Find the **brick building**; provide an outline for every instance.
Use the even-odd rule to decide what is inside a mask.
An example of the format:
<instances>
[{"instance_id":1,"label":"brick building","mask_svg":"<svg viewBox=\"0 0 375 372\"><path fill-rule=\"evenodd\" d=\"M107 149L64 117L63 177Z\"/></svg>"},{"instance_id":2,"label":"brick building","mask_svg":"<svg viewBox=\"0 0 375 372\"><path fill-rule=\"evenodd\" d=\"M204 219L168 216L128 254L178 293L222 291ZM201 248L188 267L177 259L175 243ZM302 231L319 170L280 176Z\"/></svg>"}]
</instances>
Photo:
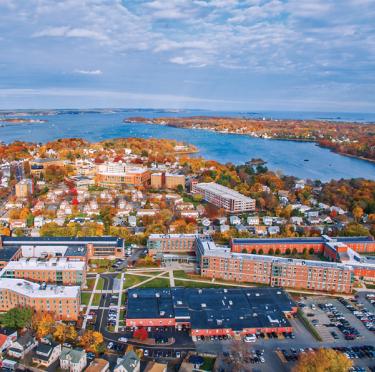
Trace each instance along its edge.
<instances>
[{"instance_id":1,"label":"brick building","mask_svg":"<svg viewBox=\"0 0 375 372\"><path fill-rule=\"evenodd\" d=\"M0 278L0 310L5 312L16 307L30 307L39 312L50 312L54 314L56 320L69 320L73 321L78 319L80 307L80 287L76 286L41 285L21 279Z\"/></svg>"},{"instance_id":2,"label":"brick building","mask_svg":"<svg viewBox=\"0 0 375 372\"><path fill-rule=\"evenodd\" d=\"M24 279L39 283L52 283L60 285L70 285L83 286L86 282L86 263L81 261L69 261L65 258L38 259L36 258L23 258L18 261L10 261L0 273L0 277L7 278Z\"/></svg>"}]
</instances>

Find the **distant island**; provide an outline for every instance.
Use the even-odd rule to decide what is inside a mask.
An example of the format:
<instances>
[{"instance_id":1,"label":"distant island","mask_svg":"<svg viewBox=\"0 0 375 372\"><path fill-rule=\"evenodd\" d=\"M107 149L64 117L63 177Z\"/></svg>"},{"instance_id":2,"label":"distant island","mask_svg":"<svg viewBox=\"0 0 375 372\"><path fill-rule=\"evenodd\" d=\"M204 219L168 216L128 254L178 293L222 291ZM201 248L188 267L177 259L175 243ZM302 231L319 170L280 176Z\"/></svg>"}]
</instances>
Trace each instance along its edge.
<instances>
[{"instance_id":1,"label":"distant island","mask_svg":"<svg viewBox=\"0 0 375 372\"><path fill-rule=\"evenodd\" d=\"M1 117L0 122L7 123L16 124L35 123L44 123L48 122L47 120L43 119L36 119L18 118L2 118Z\"/></svg>"},{"instance_id":2,"label":"distant island","mask_svg":"<svg viewBox=\"0 0 375 372\"><path fill-rule=\"evenodd\" d=\"M238 134L267 139L272 139L315 142L320 146L327 148L343 155L351 156L374 162L375 160L375 123L370 123L366 124L345 122L337 122L322 120L296 120L256 119L224 117L194 116L192 117L165 117L153 118L135 117L123 119L125 123L145 123L159 125L164 125L173 127L205 130L231 134Z\"/></svg>"}]
</instances>

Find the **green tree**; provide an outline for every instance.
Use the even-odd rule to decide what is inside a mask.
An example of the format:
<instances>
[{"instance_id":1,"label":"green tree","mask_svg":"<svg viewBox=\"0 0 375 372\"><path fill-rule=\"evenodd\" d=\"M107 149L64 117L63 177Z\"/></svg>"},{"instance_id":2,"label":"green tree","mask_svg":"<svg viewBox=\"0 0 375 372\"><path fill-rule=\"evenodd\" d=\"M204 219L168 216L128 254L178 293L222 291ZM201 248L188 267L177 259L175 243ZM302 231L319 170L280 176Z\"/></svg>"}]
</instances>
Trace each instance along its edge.
<instances>
[{"instance_id":1,"label":"green tree","mask_svg":"<svg viewBox=\"0 0 375 372\"><path fill-rule=\"evenodd\" d=\"M3 327L20 329L26 327L30 327L32 322L33 312L32 308L17 308L19 307L11 309L5 313L0 315L0 322Z\"/></svg>"}]
</instances>

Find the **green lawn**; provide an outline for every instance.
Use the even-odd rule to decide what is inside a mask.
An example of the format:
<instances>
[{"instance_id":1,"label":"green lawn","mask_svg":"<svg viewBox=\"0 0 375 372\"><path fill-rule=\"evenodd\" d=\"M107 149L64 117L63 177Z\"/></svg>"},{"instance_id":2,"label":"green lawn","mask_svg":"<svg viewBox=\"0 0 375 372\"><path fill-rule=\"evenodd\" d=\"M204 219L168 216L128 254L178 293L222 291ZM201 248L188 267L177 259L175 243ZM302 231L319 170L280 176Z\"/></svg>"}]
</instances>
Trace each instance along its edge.
<instances>
[{"instance_id":1,"label":"green lawn","mask_svg":"<svg viewBox=\"0 0 375 372\"><path fill-rule=\"evenodd\" d=\"M96 278L90 278L86 280L86 284L89 290L93 290L94 289L95 279Z\"/></svg>"},{"instance_id":2,"label":"green lawn","mask_svg":"<svg viewBox=\"0 0 375 372\"><path fill-rule=\"evenodd\" d=\"M204 362L200 369L206 371L212 371L213 369L216 358L206 357L204 357Z\"/></svg>"},{"instance_id":3,"label":"green lawn","mask_svg":"<svg viewBox=\"0 0 375 372\"><path fill-rule=\"evenodd\" d=\"M185 271L181 270L175 270L173 273L175 278L178 278L189 279L189 277L187 273Z\"/></svg>"},{"instance_id":4,"label":"green lawn","mask_svg":"<svg viewBox=\"0 0 375 372\"><path fill-rule=\"evenodd\" d=\"M123 293L122 295L121 302L121 306L125 306L126 304L127 297L126 293Z\"/></svg>"},{"instance_id":5,"label":"green lawn","mask_svg":"<svg viewBox=\"0 0 375 372\"><path fill-rule=\"evenodd\" d=\"M104 284L104 279L101 277L100 277L97 284L96 289L97 290L103 290Z\"/></svg>"},{"instance_id":6,"label":"green lawn","mask_svg":"<svg viewBox=\"0 0 375 372\"><path fill-rule=\"evenodd\" d=\"M160 277L158 278L156 278L140 286L140 288L165 288L170 286L170 284L169 279L168 279Z\"/></svg>"},{"instance_id":7,"label":"green lawn","mask_svg":"<svg viewBox=\"0 0 375 372\"><path fill-rule=\"evenodd\" d=\"M91 293L86 293L82 292L81 295L81 304L84 305L88 305L91 295Z\"/></svg>"},{"instance_id":8,"label":"green lawn","mask_svg":"<svg viewBox=\"0 0 375 372\"><path fill-rule=\"evenodd\" d=\"M123 288L128 288L136 284L140 283L145 280L149 278L148 277L133 275L131 274L127 275L126 273L125 278L123 285Z\"/></svg>"},{"instance_id":9,"label":"green lawn","mask_svg":"<svg viewBox=\"0 0 375 372\"><path fill-rule=\"evenodd\" d=\"M100 304L101 297L102 295L98 293L96 293L95 295L94 293L93 303L92 301L92 306L99 306Z\"/></svg>"},{"instance_id":10,"label":"green lawn","mask_svg":"<svg viewBox=\"0 0 375 372\"><path fill-rule=\"evenodd\" d=\"M204 288L221 287L225 286L225 284L221 284L209 282L204 282L206 283L201 282L197 282L178 280L179 279L175 280L175 286L178 286L190 288Z\"/></svg>"}]
</instances>

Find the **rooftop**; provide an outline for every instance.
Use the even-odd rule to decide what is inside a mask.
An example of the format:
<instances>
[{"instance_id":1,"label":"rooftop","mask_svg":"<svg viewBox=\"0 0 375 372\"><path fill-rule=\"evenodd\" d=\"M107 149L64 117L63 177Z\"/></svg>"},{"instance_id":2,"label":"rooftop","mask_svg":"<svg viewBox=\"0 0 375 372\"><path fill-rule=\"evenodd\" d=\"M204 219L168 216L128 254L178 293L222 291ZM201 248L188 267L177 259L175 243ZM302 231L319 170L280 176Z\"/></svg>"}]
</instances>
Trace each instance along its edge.
<instances>
[{"instance_id":1,"label":"rooftop","mask_svg":"<svg viewBox=\"0 0 375 372\"><path fill-rule=\"evenodd\" d=\"M26 280L20 279L16 279L0 278L0 290L7 289L23 295L28 297L39 298L75 298L79 296L80 292L80 287L76 286L68 286L46 285L40 285Z\"/></svg>"},{"instance_id":2,"label":"rooftop","mask_svg":"<svg viewBox=\"0 0 375 372\"><path fill-rule=\"evenodd\" d=\"M282 289L274 288L203 288L205 289L174 287L176 288L157 289L153 288L145 289L129 289L127 319L134 319L176 318L177 321L190 321L193 329L214 329L223 328L237 330L248 328L276 327L278 326L289 327L290 325L283 312L291 312L296 305Z\"/></svg>"},{"instance_id":3,"label":"rooftop","mask_svg":"<svg viewBox=\"0 0 375 372\"><path fill-rule=\"evenodd\" d=\"M229 188L216 183L199 183L195 186L207 191L215 193L219 193L221 196L233 199L244 202L251 202L254 200L251 198L247 197L236 191Z\"/></svg>"},{"instance_id":4,"label":"rooftop","mask_svg":"<svg viewBox=\"0 0 375 372\"><path fill-rule=\"evenodd\" d=\"M23 258L18 261L10 261L3 270L21 270L25 269L30 270L49 270L53 271L60 270L66 270L83 271L85 268L85 263L81 261L69 261L65 258L53 258L46 260L35 258Z\"/></svg>"}]
</instances>

